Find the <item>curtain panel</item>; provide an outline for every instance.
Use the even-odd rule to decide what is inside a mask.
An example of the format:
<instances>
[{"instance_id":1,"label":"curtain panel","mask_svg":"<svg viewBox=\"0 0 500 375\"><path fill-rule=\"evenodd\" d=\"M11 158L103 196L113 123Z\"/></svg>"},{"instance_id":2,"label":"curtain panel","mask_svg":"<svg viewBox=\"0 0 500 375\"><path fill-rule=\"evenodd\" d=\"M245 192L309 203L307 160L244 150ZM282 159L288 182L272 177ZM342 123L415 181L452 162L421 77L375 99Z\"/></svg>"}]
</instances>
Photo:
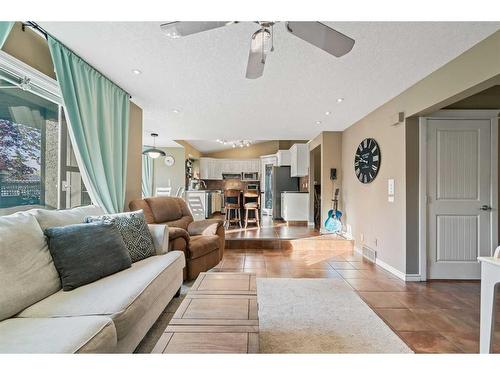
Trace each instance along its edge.
<instances>
[{"instance_id":1,"label":"curtain panel","mask_svg":"<svg viewBox=\"0 0 500 375\"><path fill-rule=\"evenodd\" d=\"M146 155L142 155L142 192L143 198L147 197L151 197L153 192L152 193L153 187L152 188L153 177L153 167L154 159Z\"/></svg>"},{"instance_id":2,"label":"curtain panel","mask_svg":"<svg viewBox=\"0 0 500 375\"><path fill-rule=\"evenodd\" d=\"M2 48L14 24L14 22L12 21L0 21L0 48Z\"/></svg>"},{"instance_id":3,"label":"curtain panel","mask_svg":"<svg viewBox=\"0 0 500 375\"><path fill-rule=\"evenodd\" d=\"M93 202L109 213L122 212L125 201L129 116L129 98L128 94L59 42L49 35L48 41L57 79L61 89L64 106L69 124L68 129L83 179Z\"/></svg>"}]
</instances>

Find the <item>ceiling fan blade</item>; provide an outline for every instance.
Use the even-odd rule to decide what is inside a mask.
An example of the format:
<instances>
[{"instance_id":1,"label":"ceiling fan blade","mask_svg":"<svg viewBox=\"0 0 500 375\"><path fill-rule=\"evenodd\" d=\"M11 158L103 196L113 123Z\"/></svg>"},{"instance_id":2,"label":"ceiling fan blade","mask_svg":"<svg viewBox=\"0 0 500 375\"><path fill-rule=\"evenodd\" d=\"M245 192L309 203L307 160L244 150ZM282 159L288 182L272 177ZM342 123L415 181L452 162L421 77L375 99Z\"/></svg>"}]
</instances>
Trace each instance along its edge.
<instances>
[{"instance_id":1,"label":"ceiling fan blade","mask_svg":"<svg viewBox=\"0 0 500 375\"><path fill-rule=\"evenodd\" d=\"M161 30L168 36L171 38L178 38L201 32L206 31L217 28L222 27L235 22L231 21L209 21L205 22L191 21L183 21L179 22L171 22L160 25Z\"/></svg>"},{"instance_id":2,"label":"ceiling fan blade","mask_svg":"<svg viewBox=\"0 0 500 375\"><path fill-rule=\"evenodd\" d=\"M246 79L255 79L261 77L263 73L265 65L265 62L269 48L270 33L268 31L260 29L252 35L246 74Z\"/></svg>"},{"instance_id":3,"label":"ceiling fan blade","mask_svg":"<svg viewBox=\"0 0 500 375\"><path fill-rule=\"evenodd\" d=\"M295 21L286 23L287 30L294 35L337 57L341 57L351 51L354 45L355 40L335 30L320 22L304 22Z\"/></svg>"}]
</instances>

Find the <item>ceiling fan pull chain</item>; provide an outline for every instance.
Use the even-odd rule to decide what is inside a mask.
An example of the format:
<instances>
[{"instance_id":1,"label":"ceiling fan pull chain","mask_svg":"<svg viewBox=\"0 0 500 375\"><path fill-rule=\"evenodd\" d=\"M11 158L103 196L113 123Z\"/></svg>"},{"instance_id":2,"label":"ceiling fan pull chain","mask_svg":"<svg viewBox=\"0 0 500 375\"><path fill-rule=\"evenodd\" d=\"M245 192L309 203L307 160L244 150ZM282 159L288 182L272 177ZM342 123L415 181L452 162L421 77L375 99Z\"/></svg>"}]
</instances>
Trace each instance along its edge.
<instances>
[{"instance_id":1,"label":"ceiling fan pull chain","mask_svg":"<svg viewBox=\"0 0 500 375\"><path fill-rule=\"evenodd\" d=\"M270 51L273 52L274 50L274 25L275 24L271 25L271 47Z\"/></svg>"},{"instance_id":2,"label":"ceiling fan pull chain","mask_svg":"<svg viewBox=\"0 0 500 375\"><path fill-rule=\"evenodd\" d=\"M264 28L261 33L262 35L262 48L261 63L264 64L265 64L264 53L264 44L265 42L264 33L265 35Z\"/></svg>"}]
</instances>

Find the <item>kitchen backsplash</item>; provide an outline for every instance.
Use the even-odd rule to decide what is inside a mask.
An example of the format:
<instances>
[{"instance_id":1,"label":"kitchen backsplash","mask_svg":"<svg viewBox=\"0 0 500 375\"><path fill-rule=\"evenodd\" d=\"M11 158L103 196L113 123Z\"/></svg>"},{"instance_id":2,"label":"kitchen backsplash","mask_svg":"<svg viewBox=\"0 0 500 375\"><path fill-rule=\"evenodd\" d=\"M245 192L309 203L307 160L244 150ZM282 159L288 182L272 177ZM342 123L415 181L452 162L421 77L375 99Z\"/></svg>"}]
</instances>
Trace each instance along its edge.
<instances>
[{"instance_id":1,"label":"kitchen backsplash","mask_svg":"<svg viewBox=\"0 0 500 375\"><path fill-rule=\"evenodd\" d=\"M252 185L256 182L249 182L243 181L236 179L230 179L228 180L205 180L207 190L222 190L231 189L242 190L246 190L248 185Z\"/></svg>"}]
</instances>

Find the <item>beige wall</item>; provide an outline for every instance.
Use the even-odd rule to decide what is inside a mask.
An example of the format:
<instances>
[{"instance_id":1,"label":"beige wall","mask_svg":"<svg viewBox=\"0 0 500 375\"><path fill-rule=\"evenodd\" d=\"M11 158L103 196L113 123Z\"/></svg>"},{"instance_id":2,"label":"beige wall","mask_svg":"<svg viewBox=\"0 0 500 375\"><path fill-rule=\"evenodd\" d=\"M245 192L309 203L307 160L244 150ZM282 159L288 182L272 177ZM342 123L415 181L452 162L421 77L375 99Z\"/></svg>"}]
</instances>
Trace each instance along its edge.
<instances>
[{"instance_id":1,"label":"beige wall","mask_svg":"<svg viewBox=\"0 0 500 375\"><path fill-rule=\"evenodd\" d=\"M47 42L43 37L37 34L29 28L25 28L25 31L22 31L22 25L20 22L16 22L11 31L2 49L7 53L29 65L48 76L55 79L55 73Z\"/></svg>"},{"instance_id":2,"label":"beige wall","mask_svg":"<svg viewBox=\"0 0 500 375\"><path fill-rule=\"evenodd\" d=\"M306 143L306 140L272 140L274 141L269 141L253 144L249 147L237 148L232 148L224 150L207 153L203 153L202 156L209 157L220 158L243 159L257 158L264 155L275 154L279 150L288 150L294 143Z\"/></svg>"},{"instance_id":3,"label":"beige wall","mask_svg":"<svg viewBox=\"0 0 500 375\"><path fill-rule=\"evenodd\" d=\"M404 156L408 146L405 142L419 142L417 137L406 137L405 124L393 125L395 115L402 110L408 117L432 112L496 84L500 70L500 30L464 53L351 126L343 132L342 169L342 195L345 218L344 223L351 225L355 241L356 247L360 249L363 243L375 249L380 260L402 272L406 271L406 180L407 165L415 165L406 161ZM353 160L356 147L365 137L374 137L380 145L382 155L380 171L376 179L371 184L361 184L354 175ZM395 179L395 203L387 202L387 181L390 177ZM364 234L364 241L360 238Z\"/></svg>"},{"instance_id":4,"label":"beige wall","mask_svg":"<svg viewBox=\"0 0 500 375\"><path fill-rule=\"evenodd\" d=\"M192 146L189 142L182 140L175 140L176 144L177 143L184 148L185 153L185 157L183 157L187 160L189 158L199 159L202 155L202 153Z\"/></svg>"},{"instance_id":5,"label":"beige wall","mask_svg":"<svg viewBox=\"0 0 500 375\"><path fill-rule=\"evenodd\" d=\"M170 167L166 166L164 162L165 158L161 157L154 159L153 193L153 195L157 187L172 187L172 194L176 193L178 188L185 186L185 149L182 147L159 147L168 155L174 156L175 164Z\"/></svg>"},{"instance_id":6,"label":"beige wall","mask_svg":"<svg viewBox=\"0 0 500 375\"><path fill-rule=\"evenodd\" d=\"M342 132L323 132L323 137L321 151L321 196L322 226L328 216L328 212L332 207L332 202L334 190L336 188L341 188L342 184L342 141L343 137ZM330 168L337 168L337 179L333 181L330 178ZM339 196L339 209L342 210L342 195Z\"/></svg>"},{"instance_id":7,"label":"beige wall","mask_svg":"<svg viewBox=\"0 0 500 375\"><path fill-rule=\"evenodd\" d=\"M277 152L279 145L279 141L269 141L253 144L249 147L237 148L233 149L233 148L228 149L209 153L204 153L203 156L217 158L247 159L253 158L257 158L263 155L273 154Z\"/></svg>"},{"instance_id":8,"label":"beige wall","mask_svg":"<svg viewBox=\"0 0 500 375\"><path fill-rule=\"evenodd\" d=\"M124 210L128 211L129 201L136 199L140 199L142 195L142 145L143 113L142 109L132 102L130 104L129 135L128 144L127 180L126 185L126 192Z\"/></svg>"},{"instance_id":9,"label":"beige wall","mask_svg":"<svg viewBox=\"0 0 500 375\"><path fill-rule=\"evenodd\" d=\"M342 184L342 132L323 132L309 142L310 160L309 192L310 206L310 211L309 220L311 224L314 220L313 197L314 192L313 188L314 184L314 180L319 181L320 175L321 191L321 225L322 227L328 216L328 212L332 207L333 192L335 188L341 188ZM330 168L337 168L337 180L334 181L330 180ZM339 198L339 209L342 210L342 202ZM318 159L318 149L320 156Z\"/></svg>"},{"instance_id":10,"label":"beige wall","mask_svg":"<svg viewBox=\"0 0 500 375\"><path fill-rule=\"evenodd\" d=\"M28 27L23 32L21 23L17 22L14 26L2 49L2 50L43 73L55 79L54 69L48 45L45 39L37 34ZM128 208L128 202L133 199L141 197L141 172L142 165L141 161L142 141L142 109L131 102L130 111L129 144L127 166L127 180L125 208Z\"/></svg>"}]
</instances>

